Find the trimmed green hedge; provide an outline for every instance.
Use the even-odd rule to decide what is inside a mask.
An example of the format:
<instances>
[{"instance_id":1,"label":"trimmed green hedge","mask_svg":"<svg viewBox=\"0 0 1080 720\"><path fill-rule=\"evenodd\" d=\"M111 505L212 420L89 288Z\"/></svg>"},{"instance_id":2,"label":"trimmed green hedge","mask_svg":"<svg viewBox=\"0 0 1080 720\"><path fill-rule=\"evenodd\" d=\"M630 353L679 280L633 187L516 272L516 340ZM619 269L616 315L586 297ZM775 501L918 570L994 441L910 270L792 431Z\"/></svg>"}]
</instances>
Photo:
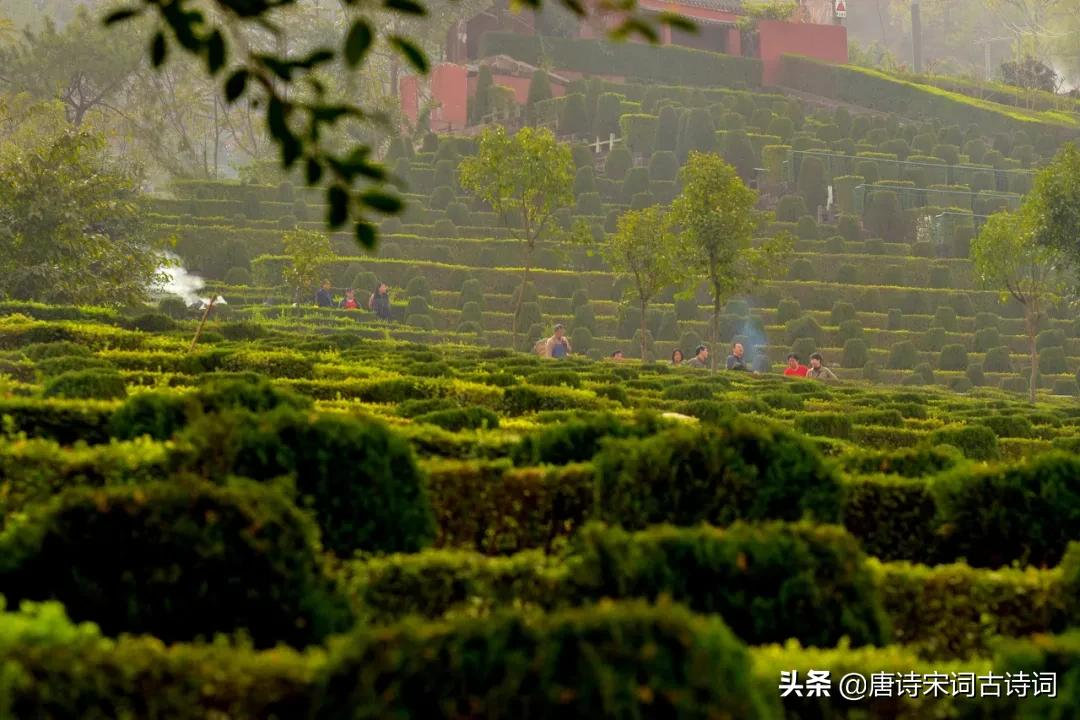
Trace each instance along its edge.
<instances>
[{"instance_id":1,"label":"trimmed green hedge","mask_svg":"<svg viewBox=\"0 0 1080 720\"><path fill-rule=\"evenodd\" d=\"M263 647L282 642L299 646L321 641L327 634L347 628L351 620L341 598L325 575L313 525L279 492L248 483L229 487L171 482L124 487L67 490L44 505L31 507L0 534L0 593L10 601L55 599L61 601L75 619L93 621L107 633L149 633L167 642L245 630L256 644Z\"/></svg>"},{"instance_id":2,"label":"trimmed green hedge","mask_svg":"<svg viewBox=\"0 0 1080 720\"><path fill-rule=\"evenodd\" d=\"M611 441L595 459L597 470L596 502L598 518L636 529L664 521L685 526L705 521L720 526L738 520L796 520L809 516L826 522L838 517L840 485L835 473L806 440L785 430L737 419L714 425L678 428L641 440Z\"/></svg>"},{"instance_id":3,"label":"trimmed green hedge","mask_svg":"<svg viewBox=\"0 0 1080 720\"><path fill-rule=\"evenodd\" d=\"M886 643L889 632L877 593L855 539L839 528L805 523L750 525L739 523L728 529L655 527L638 533L589 525L574 539L574 553L568 560L572 595L582 598L656 598L665 594L699 612L720 614L739 637L749 643L782 642L791 637L810 645L832 646L846 635L855 645Z\"/></svg>"},{"instance_id":4,"label":"trimmed green hedge","mask_svg":"<svg viewBox=\"0 0 1080 720\"><path fill-rule=\"evenodd\" d=\"M1049 134L1060 142L1080 136L1080 123L1064 115L1030 111L1009 107L897 78L876 70L848 65L837 65L801 56L785 55L781 61L781 84L806 92L846 101L876 110L912 117L934 118L940 122L965 126L975 122L985 133L1025 131L1031 135Z\"/></svg>"},{"instance_id":5,"label":"trimmed green hedge","mask_svg":"<svg viewBox=\"0 0 1080 720\"><path fill-rule=\"evenodd\" d=\"M515 33L489 32L481 36L479 56L507 55L535 66L549 66L557 70L570 70L592 75L621 75L632 78L692 86L711 87L722 85L733 87L761 87L762 64L759 60L669 45L655 45L644 43L613 43L601 40L564 38L540 36L525 36Z\"/></svg>"}]
</instances>

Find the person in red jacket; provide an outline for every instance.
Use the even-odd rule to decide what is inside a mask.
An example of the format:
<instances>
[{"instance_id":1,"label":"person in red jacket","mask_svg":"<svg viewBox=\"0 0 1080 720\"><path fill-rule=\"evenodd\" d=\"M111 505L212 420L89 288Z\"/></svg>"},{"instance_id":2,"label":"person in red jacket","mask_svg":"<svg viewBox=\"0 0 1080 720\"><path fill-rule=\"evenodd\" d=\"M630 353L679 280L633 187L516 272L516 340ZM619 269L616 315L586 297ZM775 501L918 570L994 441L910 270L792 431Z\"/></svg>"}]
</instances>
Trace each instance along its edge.
<instances>
[{"instance_id":1,"label":"person in red jacket","mask_svg":"<svg viewBox=\"0 0 1080 720\"><path fill-rule=\"evenodd\" d=\"M808 372L808 367L800 363L798 356L793 353L788 355L787 362L787 366L784 372L784 376L806 377Z\"/></svg>"}]
</instances>

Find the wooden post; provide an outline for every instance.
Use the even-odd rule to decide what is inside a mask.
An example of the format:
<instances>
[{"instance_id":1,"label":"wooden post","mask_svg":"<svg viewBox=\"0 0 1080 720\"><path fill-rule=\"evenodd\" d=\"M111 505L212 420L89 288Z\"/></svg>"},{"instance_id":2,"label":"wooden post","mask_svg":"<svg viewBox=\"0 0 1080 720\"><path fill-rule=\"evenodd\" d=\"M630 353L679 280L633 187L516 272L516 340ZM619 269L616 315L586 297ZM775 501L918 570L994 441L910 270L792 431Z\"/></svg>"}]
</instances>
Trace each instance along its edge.
<instances>
[{"instance_id":1,"label":"wooden post","mask_svg":"<svg viewBox=\"0 0 1080 720\"><path fill-rule=\"evenodd\" d=\"M188 352L193 351L195 347L214 304L217 296L215 294L210 300L204 312L190 346L189 345Z\"/></svg>"}]
</instances>

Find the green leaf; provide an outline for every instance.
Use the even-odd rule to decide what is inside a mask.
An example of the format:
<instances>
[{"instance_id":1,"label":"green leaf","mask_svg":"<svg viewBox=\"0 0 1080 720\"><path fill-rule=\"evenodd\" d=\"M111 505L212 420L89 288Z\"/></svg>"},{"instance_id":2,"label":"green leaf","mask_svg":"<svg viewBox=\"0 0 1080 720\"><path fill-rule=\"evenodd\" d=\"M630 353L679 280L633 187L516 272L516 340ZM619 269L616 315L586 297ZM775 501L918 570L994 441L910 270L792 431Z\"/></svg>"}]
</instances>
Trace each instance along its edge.
<instances>
[{"instance_id":1,"label":"green leaf","mask_svg":"<svg viewBox=\"0 0 1080 720\"><path fill-rule=\"evenodd\" d=\"M321 164L314 158L308 158L306 163L305 172L307 184L312 186L318 183L322 176L323 172Z\"/></svg>"},{"instance_id":2,"label":"green leaf","mask_svg":"<svg viewBox=\"0 0 1080 720\"><path fill-rule=\"evenodd\" d=\"M140 15L143 12L141 8L127 7L129 8L119 8L113 11L106 16L103 22L104 25L109 26L129 19Z\"/></svg>"},{"instance_id":3,"label":"green leaf","mask_svg":"<svg viewBox=\"0 0 1080 720\"><path fill-rule=\"evenodd\" d=\"M273 138L280 140L285 136L291 134L286 121L286 108L284 103L280 98L275 95L270 98L267 110L267 121L269 132Z\"/></svg>"},{"instance_id":4,"label":"green leaf","mask_svg":"<svg viewBox=\"0 0 1080 720\"><path fill-rule=\"evenodd\" d=\"M388 41L412 66L417 72L425 74L429 71L429 64L425 54L410 40L397 35L389 37Z\"/></svg>"},{"instance_id":5,"label":"green leaf","mask_svg":"<svg viewBox=\"0 0 1080 720\"><path fill-rule=\"evenodd\" d=\"M348 32L345 44L345 58L347 65L351 68L358 66L372 45L373 39L373 33L366 20L358 19L353 24Z\"/></svg>"},{"instance_id":6,"label":"green leaf","mask_svg":"<svg viewBox=\"0 0 1080 720\"><path fill-rule=\"evenodd\" d=\"M224 37L219 30L214 30L209 36L206 41L206 58L207 68L210 75L214 75L225 65L227 53Z\"/></svg>"},{"instance_id":7,"label":"green leaf","mask_svg":"<svg viewBox=\"0 0 1080 720\"><path fill-rule=\"evenodd\" d=\"M426 8L420 3L413 0L384 0L384 8L406 14L421 16L425 16L427 12Z\"/></svg>"},{"instance_id":8,"label":"green leaf","mask_svg":"<svg viewBox=\"0 0 1080 720\"><path fill-rule=\"evenodd\" d=\"M331 185L327 191L328 215L328 224L333 229L339 228L344 224L348 217L348 212L349 196L347 190L339 185Z\"/></svg>"},{"instance_id":9,"label":"green leaf","mask_svg":"<svg viewBox=\"0 0 1080 720\"><path fill-rule=\"evenodd\" d=\"M159 31L153 36L151 44L151 62L154 67L161 67L165 61L167 54L167 49L166 40L164 34Z\"/></svg>"},{"instance_id":10,"label":"green leaf","mask_svg":"<svg viewBox=\"0 0 1080 720\"><path fill-rule=\"evenodd\" d=\"M355 236L358 243L363 247L367 249L371 249L375 246L377 239L377 233L376 229L372 224L365 222L358 222L355 226Z\"/></svg>"},{"instance_id":11,"label":"green leaf","mask_svg":"<svg viewBox=\"0 0 1080 720\"><path fill-rule=\"evenodd\" d=\"M231 104L243 95L248 79L248 70L240 69L231 74L226 81L224 90L227 102Z\"/></svg>"},{"instance_id":12,"label":"green leaf","mask_svg":"<svg viewBox=\"0 0 1080 720\"><path fill-rule=\"evenodd\" d=\"M403 204L400 198L377 190L372 190L361 195L360 200L363 204L383 214L396 214L402 210Z\"/></svg>"}]
</instances>

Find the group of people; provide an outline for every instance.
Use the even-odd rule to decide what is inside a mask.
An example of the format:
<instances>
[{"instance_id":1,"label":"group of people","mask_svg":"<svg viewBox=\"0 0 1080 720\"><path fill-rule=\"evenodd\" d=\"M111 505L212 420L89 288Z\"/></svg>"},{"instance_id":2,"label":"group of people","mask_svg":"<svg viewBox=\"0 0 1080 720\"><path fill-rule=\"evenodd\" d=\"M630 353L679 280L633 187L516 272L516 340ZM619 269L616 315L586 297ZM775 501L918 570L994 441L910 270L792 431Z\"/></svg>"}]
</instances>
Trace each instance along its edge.
<instances>
[{"instance_id":1,"label":"group of people","mask_svg":"<svg viewBox=\"0 0 1080 720\"><path fill-rule=\"evenodd\" d=\"M825 381L834 381L839 378L824 363L822 354L816 352L810 355L810 366L803 365L796 353L788 354L787 365L784 371L784 376L803 377ZM560 359L567 357L571 352L570 342L566 335L565 325L556 324L551 336L539 340L534 346L534 352L542 357ZM685 359L681 349L674 349L671 356L671 366L682 366L700 369L709 369L709 348L702 344L697 346L692 357ZM750 371L745 359L745 348L741 342L733 343L725 364L728 371L746 372ZM625 357L623 351L615 350L610 356L612 360L621 361Z\"/></svg>"},{"instance_id":2,"label":"group of people","mask_svg":"<svg viewBox=\"0 0 1080 720\"><path fill-rule=\"evenodd\" d=\"M315 302L318 307L325 308L359 309L360 305L353 288L345 289L343 298L339 301L334 301L330 280L324 280L320 288L316 293ZM375 313L378 318L387 321L391 319L391 306L389 294L389 286L384 282L380 282L369 297L366 303L367 309Z\"/></svg>"}]
</instances>

